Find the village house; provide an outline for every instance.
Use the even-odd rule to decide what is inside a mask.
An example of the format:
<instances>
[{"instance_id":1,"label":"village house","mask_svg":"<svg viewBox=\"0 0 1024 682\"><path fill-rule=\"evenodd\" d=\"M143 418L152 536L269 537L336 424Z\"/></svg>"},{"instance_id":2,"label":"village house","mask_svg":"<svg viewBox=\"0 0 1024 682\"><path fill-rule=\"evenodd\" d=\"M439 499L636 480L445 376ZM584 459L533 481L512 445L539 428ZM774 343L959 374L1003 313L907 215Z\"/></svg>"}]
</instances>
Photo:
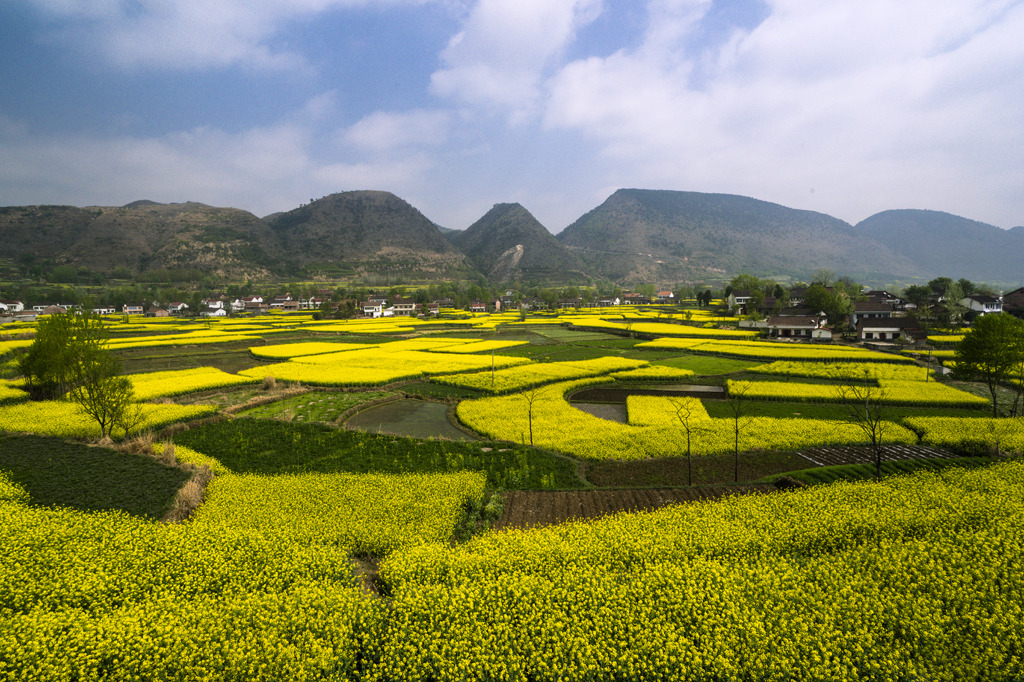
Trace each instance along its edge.
<instances>
[{"instance_id":1,"label":"village house","mask_svg":"<svg viewBox=\"0 0 1024 682\"><path fill-rule=\"evenodd\" d=\"M656 299L658 303L668 304L675 302L674 292L670 291L658 291L657 294Z\"/></svg>"},{"instance_id":2,"label":"village house","mask_svg":"<svg viewBox=\"0 0 1024 682\"><path fill-rule=\"evenodd\" d=\"M862 293L866 298L882 303L888 303L895 309L901 309L905 303L903 299L885 290L868 290Z\"/></svg>"},{"instance_id":3,"label":"village house","mask_svg":"<svg viewBox=\"0 0 1024 682\"><path fill-rule=\"evenodd\" d=\"M795 306L799 306L803 304L809 287L792 287L789 292L790 305Z\"/></svg>"},{"instance_id":4,"label":"village house","mask_svg":"<svg viewBox=\"0 0 1024 682\"><path fill-rule=\"evenodd\" d=\"M246 296L234 299L230 304L232 312L242 312L247 310L252 311L259 311L262 306L265 310L264 300L262 296Z\"/></svg>"},{"instance_id":5,"label":"village house","mask_svg":"<svg viewBox=\"0 0 1024 682\"><path fill-rule=\"evenodd\" d=\"M1002 295L1004 311L1019 317L1024 315L1024 286Z\"/></svg>"},{"instance_id":6,"label":"village house","mask_svg":"<svg viewBox=\"0 0 1024 682\"><path fill-rule=\"evenodd\" d=\"M0 299L0 311L9 314L11 314L24 311L24 303L18 300L12 300Z\"/></svg>"},{"instance_id":7,"label":"village house","mask_svg":"<svg viewBox=\"0 0 1024 682\"><path fill-rule=\"evenodd\" d=\"M380 301L368 301L360 302L359 306L362 316L373 318L378 318L383 316L384 303Z\"/></svg>"},{"instance_id":8,"label":"village house","mask_svg":"<svg viewBox=\"0 0 1024 682\"><path fill-rule=\"evenodd\" d=\"M171 302L168 306L168 312L173 315L183 315L187 313L189 307L186 303L182 302Z\"/></svg>"},{"instance_id":9,"label":"village house","mask_svg":"<svg viewBox=\"0 0 1024 682\"><path fill-rule=\"evenodd\" d=\"M786 338L811 339L815 330L821 329L821 319L816 316L770 316L767 320L766 328L768 332L768 336L774 338Z\"/></svg>"},{"instance_id":10,"label":"village house","mask_svg":"<svg viewBox=\"0 0 1024 682\"><path fill-rule=\"evenodd\" d=\"M747 314L746 307L752 300L752 292L744 290L731 291L727 299L728 306L731 310L735 310L740 314Z\"/></svg>"},{"instance_id":11,"label":"village house","mask_svg":"<svg viewBox=\"0 0 1024 682\"><path fill-rule=\"evenodd\" d=\"M871 299L867 301L858 301L854 302L853 309L850 314L850 324L855 327L860 320L865 319L889 318L893 316L893 304L880 299Z\"/></svg>"},{"instance_id":12,"label":"village house","mask_svg":"<svg viewBox=\"0 0 1024 682\"><path fill-rule=\"evenodd\" d=\"M122 314L127 315L143 315L145 311L143 305L136 305L126 304L122 306Z\"/></svg>"},{"instance_id":13,"label":"village house","mask_svg":"<svg viewBox=\"0 0 1024 682\"><path fill-rule=\"evenodd\" d=\"M985 294L972 294L961 299L960 304L968 309L981 315L1003 311L1003 297L998 297Z\"/></svg>"},{"instance_id":14,"label":"village house","mask_svg":"<svg viewBox=\"0 0 1024 682\"><path fill-rule=\"evenodd\" d=\"M857 338L861 341L896 341L911 343L925 338L925 333L920 329L920 325L914 318L906 317L892 317L888 318L872 318L860 320L857 325Z\"/></svg>"},{"instance_id":15,"label":"village house","mask_svg":"<svg viewBox=\"0 0 1024 682\"><path fill-rule=\"evenodd\" d=\"M392 301L392 310L394 315L409 316L415 316L417 313L416 308L417 308L415 300L411 298L397 297Z\"/></svg>"}]
</instances>

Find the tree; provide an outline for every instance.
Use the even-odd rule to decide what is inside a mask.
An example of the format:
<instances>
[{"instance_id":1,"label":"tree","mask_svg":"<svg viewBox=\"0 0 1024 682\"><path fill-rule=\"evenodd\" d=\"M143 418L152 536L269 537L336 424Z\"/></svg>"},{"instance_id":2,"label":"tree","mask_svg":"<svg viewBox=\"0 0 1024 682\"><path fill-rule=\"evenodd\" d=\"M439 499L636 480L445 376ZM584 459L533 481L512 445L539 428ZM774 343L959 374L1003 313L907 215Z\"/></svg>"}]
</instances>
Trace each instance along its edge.
<instances>
[{"instance_id":1,"label":"tree","mask_svg":"<svg viewBox=\"0 0 1024 682\"><path fill-rule=\"evenodd\" d=\"M668 398L675 410L675 415L686 433L687 485L692 487L692 436L709 430L696 424L697 419L704 411L700 404L698 399L686 397L677 398Z\"/></svg>"},{"instance_id":2,"label":"tree","mask_svg":"<svg viewBox=\"0 0 1024 682\"><path fill-rule=\"evenodd\" d=\"M1005 313L985 314L976 320L971 330L956 347L954 376L964 379L982 381L987 385L992 401L993 417L999 417L998 387L1012 376L1016 377L1024 371L1024 321Z\"/></svg>"},{"instance_id":3,"label":"tree","mask_svg":"<svg viewBox=\"0 0 1024 682\"><path fill-rule=\"evenodd\" d=\"M758 277L744 273L735 276L729 283L729 292L740 291L746 291L763 290L765 283Z\"/></svg>"},{"instance_id":4,"label":"tree","mask_svg":"<svg viewBox=\"0 0 1024 682\"><path fill-rule=\"evenodd\" d=\"M839 402L843 404L850 422L856 425L864 432L871 444L872 448L876 480L880 480L882 475L883 447L884 436L896 425L888 418L888 390L879 386L869 370L865 368L863 375L857 376L850 373L836 373L837 382L836 391Z\"/></svg>"},{"instance_id":5,"label":"tree","mask_svg":"<svg viewBox=\"0 0 1024 682\"><path fill-rule=\"evenodd\" d=\"M103 360L83 368L82 381L70 388L69 397L80 405L83 411L97 421L101 429L101 437L106 437L115 426L122 428L126 435L142 421L141 407L135 399L134 391L131 381L126 377L115 374L120 370L120 364L109 352Z\"/></svg>"},{"instance_id":6,"label":"tree","mask_svg":"<svg viewBox=\"0 0 1024 682\"><path fill-rule=\"evenodd\" d=\"M941 296L945 296L948 288L954 281L948 277L938 277L928 282L928 286L934 295L941 297Z\"/></svg>"},{"instance_id":7,"label":"tree","mask_svg":"<svg viewBox=\"0 0 1024 682\"><path fill-rule=\"evenodd\" d=\"M52 315L39 320L35 341L18 363L32 397L39 399L71 399L100 425L102 437L106 437L114 426L120 426L127 431L134 427L141 418L141 413L134 400L134 393L130 379L120 376L121 364L106 346L109 335L99 316L85 312L81 314Z\"/></svg>"},{"instance_id":8,"label":"tree","mask_svg":"<svg viewBox=\"0 0 1024 682\"><path fill-rule=\"evenodd\" d=\"M903 298L912 303L919 309L927 306L932 295L932 291L929 287L920 285L910 285L903 290Z\"/></svg>"},{"instance_id":9,"label":"tree","mask_svg":"<svg viewBox=\"0 0 1024 682\"><path fill-rule=\"evenodd\" d=\"M740 434L742 427L746 425L745 412L746 405L744 401L746 393L750 390L750 382L728 381L728 405L734 421L734 481L739 483L739 452Z\"/></svg>"},{"instance_id":10,"label":"tree","mask_svg":"<svg viewBox=\"0 0 1024 682\"><path fill-rule=\"evenodd\" d=\"M959 327L967 310L962 303L963 296L961 285L957 282L952 282L947 287L942 301L943 311L942 318L945 325L949 328L955 328Z\"/></svg>"},{"instance_id":11,"label":"tree","mask_svg":"<svg viewBox=\"0 0 1024 682\"><path fill-rule=\"evenodd\" d=\"M835 279L836 275L835 271L825 268L820 268L815 273L812 279L812 283L818 283L827 288L834 279Z\"/></svg>"},{"instance_id":12,"label":"tree","mask_svg":"<svg viewBox=\"0 0 1024 682\"><path fill-rule=\"evenodd\" d=\"M829 288L817 283L810 286L805 295L805 305L815 312L824 312L828 318L829 323L833 325L844 324L853 308L853 302L851 294L846 285L838 281L833 287Z\"/></svg>"},{"instance_id":13,"label":"tree","mask_svg":"<svg viewBox=\"0 0 1024 682\"><path fill-rule=\"evenodd\" d=\"M540 394L538 386L524 391L519 395L526 401L527 405L529 436L529 441L531 446L534 446L533 425L534 406Z\"/></svg>"},{"instance_id":14,"label":"tree","mask_svg":"<svg viewBox=\"0 0 1024 682\"><path fill-rule=\"evenodd\" d=\"M93 325L91 315L78 318L72 314L46 316L40 318L37 324L36 337L26 353L19 359L19 368L24 377L26 388L34 399L58 399L68 393L72 380L73 370L79 349L85 351L99 345L98 339L93 339L102 331L102 324L97 318Z\"/></svg>"},{"instance_id":15,"label":"tree","mask_svg":"<svg viewBox=\"0 0 1024 682\"><path fill-rule=\"evenodd\" d=\"M956 283L960 288L960 292L964 298L978 292L975 284L966 278L960 278Z\"/></svg>"}]
</instances>

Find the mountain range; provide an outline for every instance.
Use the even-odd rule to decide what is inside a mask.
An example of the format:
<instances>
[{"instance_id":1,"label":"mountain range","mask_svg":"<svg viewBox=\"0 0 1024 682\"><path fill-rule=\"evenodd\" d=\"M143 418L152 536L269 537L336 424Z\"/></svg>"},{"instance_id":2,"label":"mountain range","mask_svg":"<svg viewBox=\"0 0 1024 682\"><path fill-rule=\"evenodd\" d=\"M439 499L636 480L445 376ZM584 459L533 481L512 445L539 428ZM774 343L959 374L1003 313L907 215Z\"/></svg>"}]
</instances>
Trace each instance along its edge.
<instances>
[{"instance_id":1,"label":"mountain range","mask_svg":"<svg viewBox=\"0 0 1024 682\"><path fill-rule=\"evenodd\" d=\"M683 282L721 281L741 272L765 276L803 278L823 268L867 282L922 281L941 276L1017 286L1024 280L1024 226L1008 230L941 212L925 210L884 210L855 225L822 213L789 208L744 196L663 190L621 189L555 236L521 205L513 203L498 204L465 230L443 229L396 195L380 191L353 191L329 195L295 209L260 218L244 210L193 203L165 204L142 200L120 207L25 206L0 208L0 258L68 264L106 273L119 267L138 272L157 269L187 268L235 281L273 277L384 278L388 281L485 278L495 283L520 282L556 285L603 279L627 286L645 283L664 287Z\"/></svg>"}]
</instances>

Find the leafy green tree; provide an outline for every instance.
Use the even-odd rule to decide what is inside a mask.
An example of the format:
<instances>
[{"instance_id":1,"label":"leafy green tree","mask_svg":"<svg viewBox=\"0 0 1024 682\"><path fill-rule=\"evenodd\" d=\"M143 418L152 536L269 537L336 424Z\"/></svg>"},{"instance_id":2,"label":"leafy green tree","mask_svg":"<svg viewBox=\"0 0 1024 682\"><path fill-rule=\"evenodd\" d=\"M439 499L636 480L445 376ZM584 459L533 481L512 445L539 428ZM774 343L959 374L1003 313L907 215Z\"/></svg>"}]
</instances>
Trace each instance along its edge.
<instances>
[{"instance_id":1,"label":"leafy green tree","mask_svg":"<svg viewBox=\"0 0 1024 682\"><path fill-rule=\"evenodd\" d=\"M102 437L106 437L114 426L121 426L127 432L137 424L141 414L134 400L134 393L130 379L120 375L122 365L106 346L109 335L100 317L87 311L80 314L63 314L44 317L39 321L35 340L18 363L32 397L47 399L69 399L79 404L83 411L97 421L101 429Z\"/></svg>"},{"instance_id":2,"label":"leafy green tree","mask_svg":"<svg viewBox=\"0 0 1024 682\"><path fill-rule=\"evenodd\" d=\"M961 296L969 296L977 292L977 288L975 284L968 279L964 278L960 278L956 283L960 288Z\"/></svg>"},{"instance_id":3,"label":"leafy green tree","mask_svg":"<svg viewBox=\"0 0 1024 682\"><path fill-rule=\"evenodd\" d=\"M1005 313L983 315L975 321L971 330L956 347L954 375L960 378L984 382L988 388L991 396L993 417L999 417L998 387L1012 377L1016 378L1024 366L1024 321Z\"/></svg>"},{"instance_id":4,"label":"leafy green tree","mask_svg":"<svg viewBox=\"0 0 1024 682\"><path fill-rule=\"evenodd\" d=\"M762 280L755 276L744 273L737 275L730 281L729 287L729 292L740 291L747 291L762 290L764 287Z\"/></svg>"},{"instance_id":5,"label":"leafy green tree","mask_svg":"<svg viewBox=\"0 0 1024 682\"><path fill-rule=\"evenodd\" d=\"M929 281L928 286L933 293L938 296L944 296L948 288L954 281L948 277L939 277Z\"/></svg>"},{"instance_id":6,"label":"leafy green tree","mask_svg":"<svg viewBox=\"0 0 1024 682\"><path fill-rule=\"evenodd\" d=\"M943 298L941 320L946 327L951 328L957 328L961 325L963 318L967 311L966 307L961 303L964 296L959 282L952 282L947 287Z\"/></svg>"},{"instance_id":7,"label":"leafy green tree","mask_svg":"<svg viewBox=\"0 0 1024 682\"><path fill-rule=\"evenodd\" d=\"M838 281L833 287L829 288L817 283L810 286L805 295L805 305L816 312L820 311L825 313L830 324L835 325L844 324L853 308L853 297L845 284Z\"/></svg>"},{"instance_id":8,"label":"leafy green tree","mask_svg":"<svg viewBox=\"0 0 1024 682\"><path fill-rule=\"evenodd\" d=\"M73 368L77 361L76 350L86 350L99 345L97 338L102 330L102 323L88 314L78 318L72 314L43 316L37 321L36 337L26 353L19 360L19 368L24 377L26 388L35 399L57 399L67 394L73 379Z\"/></svg>"},{"instance_id":9,"label":"leafy green tree","mask_svg":"<svg viewBox=\"0 0 1024 682\"><path fill-rule=\"evenodd\" d=\"M920 309L927 306L933 292L930 287L919 285L910 285L904 289L902 297L916 306Z\"/></svg>"}]
</instances>

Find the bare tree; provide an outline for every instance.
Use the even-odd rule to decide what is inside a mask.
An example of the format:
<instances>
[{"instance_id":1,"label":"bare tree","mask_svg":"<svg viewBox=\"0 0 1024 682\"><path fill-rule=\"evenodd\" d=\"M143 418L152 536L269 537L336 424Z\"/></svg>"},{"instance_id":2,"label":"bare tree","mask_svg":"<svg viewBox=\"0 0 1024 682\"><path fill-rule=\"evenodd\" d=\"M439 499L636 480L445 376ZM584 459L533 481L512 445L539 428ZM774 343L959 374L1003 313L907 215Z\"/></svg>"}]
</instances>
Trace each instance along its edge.
<instances>
[{"instance_id":1,"label":"bare tree","mask_svg":"<svg viewBox=\"0 0 1024 682\"><path fill-rule=\"evenodd\" d=\"M741 429L748 423L745 417L746 404L745 397L750 388L750 382L730 381L728 385L728 405L733 417L734 427L734 481L739 483L739 449Z\"/></svg>"},{"instance_id":2,"label":"bare tree","mask_svg":"<svg viewBox=\"0 0 1024 682\"><path fill-rule=\"evenodd\" d=\"M676 418L682 426L686 434L687 480L687 485L692 487L692 439L694 435L708 431L706 427L696 425L697 419L704 410L693 404L700 401L696 398L683 397L679 398L673 397L668 399L675 410Z\"/></svg>"},{"instance_id":3,"label":"bare tree","mask_svg":"<svg viewBox=\"0 0 1024 682\"><path fill-rule=\"evenodd\" d=\"M882 475L883 443L885 436L896 426L889 418L889 390L880 386L869 370L865 369L862 375L856 376L849 373L837 373L836 395L839 401L844 407L849 420L864 432L870 442L872 449L876 480L880 480Z\"/></svg>"},{"instance_id":4,"label":"bare tree","mask_svg":"<svg viewBox=\"0 0 1024 682\"><path fill-rule=\"evenodd\" d=\"M534 410L535 404L539 396L540 387L535 387L524 391L520 395L527 402L527 407L529 430L529 441L531 446L534 445L533 422Z\"/></svg>"}]
</instances>

